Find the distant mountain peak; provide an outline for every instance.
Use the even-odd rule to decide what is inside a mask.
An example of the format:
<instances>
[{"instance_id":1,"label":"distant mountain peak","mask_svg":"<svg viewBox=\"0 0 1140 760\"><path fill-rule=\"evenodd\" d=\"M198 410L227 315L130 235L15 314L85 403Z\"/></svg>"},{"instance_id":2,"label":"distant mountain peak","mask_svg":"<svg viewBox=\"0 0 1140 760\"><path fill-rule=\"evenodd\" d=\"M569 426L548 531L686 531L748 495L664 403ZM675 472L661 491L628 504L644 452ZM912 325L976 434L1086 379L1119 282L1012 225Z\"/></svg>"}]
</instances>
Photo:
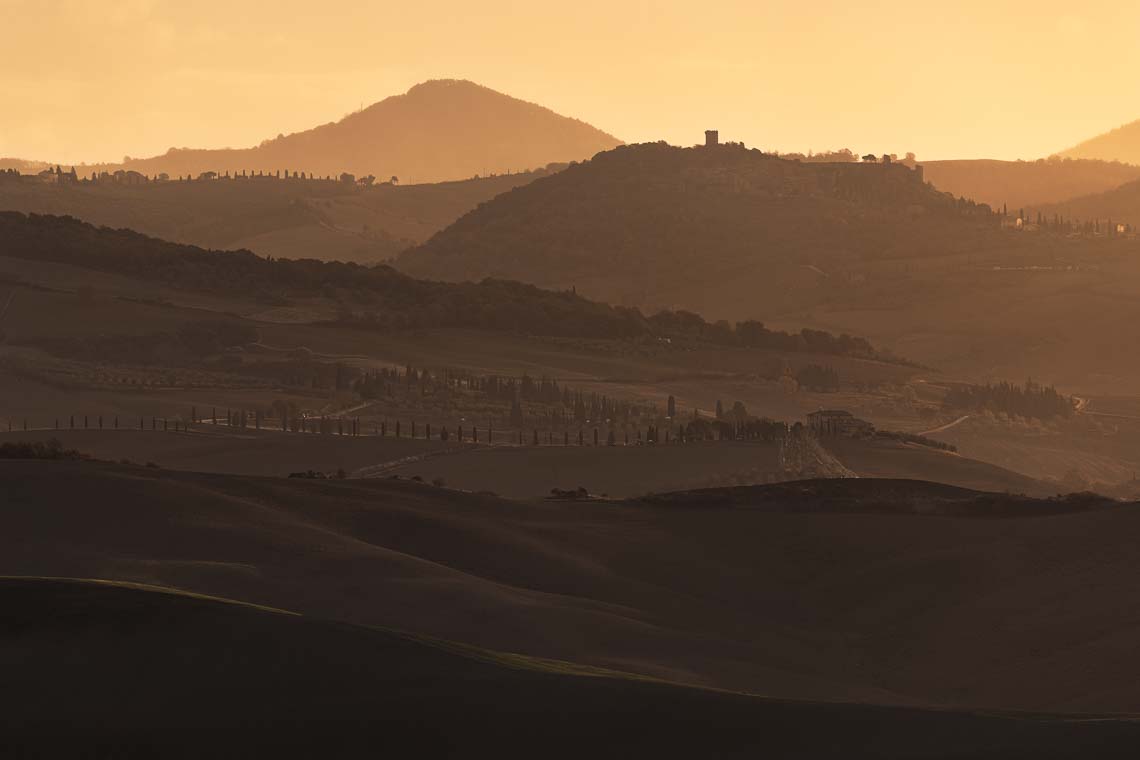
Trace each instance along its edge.
<instances>
[{"instance_id":1,"label":"distant mountain peak","mask_svg":"<svg viewBox=\"0 0 1140 760\"><path fill-rule=\"evenodd\" d=\"M203 172L288 171L334 177L343 172L398 178L404 184L466 179L477 175L506 174L584 159L621 144L618 139L586 123L467 80L439 79L418 83L403 94L391 96L336 121L291 134L277 136L251 148L207 150L181 149L147 159L134 159L121 164L90 167L105 170L130 169L146 174L195 175Z\"/></svg>"},{"instance_id":2,"label":"distant mountain peak","mask_svg":"<svg viewBox=\"0 0 1140 760\"><path fill-rule=\"evenodd\" d=\"M408 95L430 93L463 88L493 92L500 94L493 90L470 80L449 78L442 78L438 79L429 79L414 85L404 94Z\"/></svg>"}]
</instances>

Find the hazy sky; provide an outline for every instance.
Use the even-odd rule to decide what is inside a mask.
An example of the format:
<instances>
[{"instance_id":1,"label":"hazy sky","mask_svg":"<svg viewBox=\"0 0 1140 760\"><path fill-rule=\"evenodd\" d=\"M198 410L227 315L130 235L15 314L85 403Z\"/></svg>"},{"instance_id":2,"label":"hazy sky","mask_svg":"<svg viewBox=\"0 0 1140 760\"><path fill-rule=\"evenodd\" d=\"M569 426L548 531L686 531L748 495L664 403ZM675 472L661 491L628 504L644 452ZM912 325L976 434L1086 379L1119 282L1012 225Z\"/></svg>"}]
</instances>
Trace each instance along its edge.
<instances>
[{"instance_id":1,"label":"hazy sky","mask_svg":"<svg viewBox=\"0 0 1140 760\"><path fill-rule=\"evenodd\" d=\"M861 151L918 153L920 158L959 157L1035 158L1140 117L1134 78L1140 70L1140 3L1130 0L1067 2L847 0L650 2L646 0L419 0L412 2L313 0L0 0L0 155L74 162L156 154L172 146L238 147L326 122L429 78L465 78L583 119L628 141L665 140L693 145L710 126L751 146L782 151L849 147Z\"/></svg>"}]
</instances>

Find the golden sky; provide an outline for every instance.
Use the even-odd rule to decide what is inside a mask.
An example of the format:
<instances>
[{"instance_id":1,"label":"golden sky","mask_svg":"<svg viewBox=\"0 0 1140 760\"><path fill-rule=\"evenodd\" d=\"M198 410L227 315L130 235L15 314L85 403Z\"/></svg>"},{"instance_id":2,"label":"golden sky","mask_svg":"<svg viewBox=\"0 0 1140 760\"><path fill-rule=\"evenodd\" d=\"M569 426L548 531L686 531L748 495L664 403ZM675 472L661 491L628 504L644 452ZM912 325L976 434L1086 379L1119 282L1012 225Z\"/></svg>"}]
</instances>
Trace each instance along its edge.
<instances>
[{"instance_id":1,"label":"golden sky","mask_svg":"<svg viewBox=\"0 0 1140 760\"><path fill-rule=\"evenodd\" d=\"M722 138L780 151L849 147L859 151L917 153L920 158L982 157L1034 159L1140 117L1135 80L1140 71L1140 4L1132 0L1027 3L1004 0L876 0L725 1L573 0L355 0L0 0L0 155L73 162L151 155L173 147L241 147L326 122L429 78L466 78L591 123L627 141L699 142L705 128L720 128Z\"/></svg>"}]
</instances>

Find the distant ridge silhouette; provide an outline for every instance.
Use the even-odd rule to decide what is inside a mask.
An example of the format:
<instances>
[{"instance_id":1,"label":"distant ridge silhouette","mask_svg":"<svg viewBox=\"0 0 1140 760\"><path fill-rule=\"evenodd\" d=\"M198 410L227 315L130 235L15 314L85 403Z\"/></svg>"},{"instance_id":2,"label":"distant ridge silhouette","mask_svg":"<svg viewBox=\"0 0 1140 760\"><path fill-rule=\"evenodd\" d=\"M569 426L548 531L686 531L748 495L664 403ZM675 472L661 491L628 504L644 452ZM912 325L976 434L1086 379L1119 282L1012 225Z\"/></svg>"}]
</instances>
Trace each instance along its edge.
<instances>
[{"instance_id":1,"label":"distant ridge silhouette","mask_svg":"<svg viewBox=\"0 0 1140 760\"><path fill-rule=\"evenodd\" d=\"M996 208L1018 209L1065 201L1079 196L1104 192L1140 178L1140 167L1111 161L1065 159L1055 157L1034 161L969 160L930 161L924 163L926 178L940 190L984 202Z\"/></svg>"},{"instance_id":2,"label":"distant ridge silhouette","mask_svg":"<svg viewBox=\"0 0 1140 760\"><path fill-rule=\"evenodd\" d=\"M414 86L403 95L392 96L334 122L265 141L255 147L240 149L171 149L163 155L116 164L85 167L88 171L126 169L148 174L193 175L208 171L297 171L325 176L349 172L359 175L372 174L384 181L395 175L402 182L437 182L539 167L549 164L585 159L621 144L620 140L581 121L563 116L541 106L520 100L466 80L432 80Z\"/></svg>"},{"instance_id":3,"label":"distant ridge silhouette","mask_svg":"<svg viewBox=\"0 0 1140 760\"><path fill-rule=\"evenodd\" d=\"M1095 159L1114 161L1140 165L1140 119L1092 138L1060 153L1062 157Z\"/></svg>"}]
</instances>

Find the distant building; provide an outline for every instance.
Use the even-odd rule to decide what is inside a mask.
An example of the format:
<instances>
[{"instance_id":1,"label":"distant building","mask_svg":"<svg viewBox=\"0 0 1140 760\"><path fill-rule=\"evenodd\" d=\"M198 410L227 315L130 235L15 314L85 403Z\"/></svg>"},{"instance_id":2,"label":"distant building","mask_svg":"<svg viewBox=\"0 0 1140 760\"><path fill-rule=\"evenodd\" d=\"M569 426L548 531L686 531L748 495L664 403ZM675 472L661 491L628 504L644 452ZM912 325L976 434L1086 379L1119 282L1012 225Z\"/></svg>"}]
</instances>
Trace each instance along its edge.
<instances>
[{"instance_id":1,"label":"distant building","mask_svg":"<svg viewBox=\"0 0 1140 760\"><path fill-rule=\"evenodd\" d=\"M843 410L820 410L807 415L807 426L814 433L821 436L830 435L834 436L859 437L874 433L874 427L871 423L853 416L850 412Z\"/></svg>"},{"instance_id":2,"label":"distant building","mask_svg":"<svg viewBox=\"0 0 1140 760\"><path fill-rule=\"evenodd\" d=\"M719 143L719 130L705 130L705 143L706 147L716 147Z\"/></svg>"}]
</instances>

